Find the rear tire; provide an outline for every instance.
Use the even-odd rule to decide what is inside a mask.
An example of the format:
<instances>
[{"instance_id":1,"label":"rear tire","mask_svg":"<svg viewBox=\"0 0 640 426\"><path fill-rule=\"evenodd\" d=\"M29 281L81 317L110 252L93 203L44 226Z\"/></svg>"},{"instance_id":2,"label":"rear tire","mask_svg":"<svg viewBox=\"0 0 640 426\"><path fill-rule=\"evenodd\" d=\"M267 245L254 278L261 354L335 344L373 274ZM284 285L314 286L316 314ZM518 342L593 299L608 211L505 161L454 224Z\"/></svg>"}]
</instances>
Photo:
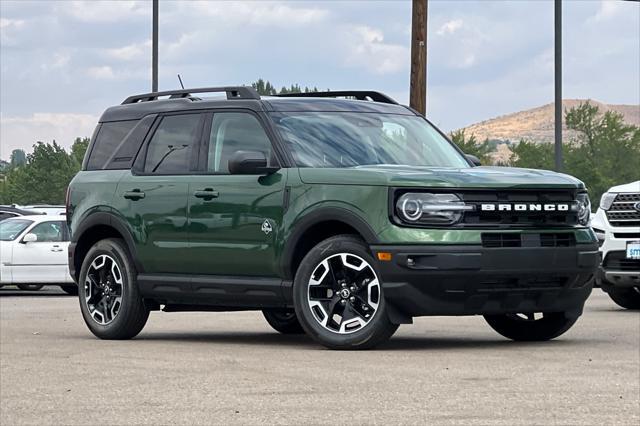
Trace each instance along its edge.
<instances>
[{"instance_id":1,"label":"rear tire","mask_svg":"<svg viewBox=\"0 0 640 426\"><path fill-rule=\"evenodd\" d=\"M27 291L37 291L43 288L44 286L45 285L37 284L17 284L17 287L22 290Z\"/></svg>"},{"instance_id":2,"label":"rear tire","mask_svg":"<svg viewBox=\"0 0 640 426\"><path fill-rule=\"evenodd\" d=\"M78 287L75 285L65 285L59 287L66 293L74 296L78 295Z\"/></svg>"},{"instance_id":3,"label":"rear tire","mask_svg":"<svg viewBox=\"0 0 640 426\"><path fill-rule=\"evenodd\" d=\"M561 335L571 328L579 317L567 318L564 313L560 313L543 313L541 319L532 319L534 314L528 314L528 318L521 317L522 314L486 315L484 317L488 324L497 332L505 337L515 341L545 341L553 339Z\"/></svg>"},{"instance_id":4,"label":"rear tire","mask_svg":"<svg viewBox=\"0 0 640 426\"><path fill-rule=\"evenodd\" d=\"M640 287L634 287L626 289L616 288L612 288L608 290L608 294L613 301L618 305L626 309L633 310L640 310Z\"/></svg>"},{"instance_id":5,"label":"rear tire","mask_svg":"<svg viewBox=\"0 0 640 426\"><path fill-rule=\"evenodd\" d=\"M149 310L144 303L137 286L135 266L125 245L121 239L105 239L96 243L89 251L83 261L79 282L79 299L82 315L90 331L96 336L102 339L109 339L120 340L133 338L142 330L149 316Z\"/></svg>"},{"instance_id":6,"label":"rear tire","mask_svg":"<svg viewBox=\"0 0 640 426\"><path fill-rule=\"evenodd\" d=\"M268 310L263 310L263 314L266 320L273 329L283 334L303 334L304 330L297 318L294 310L290 309L270 309Z\"/></svg>"},{"instance_id":7,"label":"rear tire","mask_svg":"<svg viewBox=\"0 0 640 426\"><path fill-rule=\"evenodd\" d=\"M365 243L360 239L351 235L339 235L320 242L306 254L295 275L293 294L296 314L305 332L317 342L331 349L368 349L386 341L394 334L398 327L389 320L379 274L376 270L376 264Z\"/></svg>"}]
</instances>

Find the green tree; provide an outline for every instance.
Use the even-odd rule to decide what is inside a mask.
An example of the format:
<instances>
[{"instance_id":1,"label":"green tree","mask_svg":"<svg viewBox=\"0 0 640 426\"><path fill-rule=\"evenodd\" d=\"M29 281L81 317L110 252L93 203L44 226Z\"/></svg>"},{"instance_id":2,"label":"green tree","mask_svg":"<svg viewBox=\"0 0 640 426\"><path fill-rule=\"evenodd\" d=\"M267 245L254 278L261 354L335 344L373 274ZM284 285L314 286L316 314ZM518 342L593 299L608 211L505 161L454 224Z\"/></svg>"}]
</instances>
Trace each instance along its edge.
<instances>
[{"instance_id":1,"label":"green tree","mask_svg":"<svg viewBox=\"0 0 640 426\"><path fill-rule=\"evenodd\" d=\"M465 129L461 129L450 133L450 139L466 154L477 156L483 164L490 164L491 160L490 156L491 150L488 139L481 143L478 142L474 134L473 134L467 138L465 133Z\"/></svg>"},{"instance_id":2,"label":"green tree","mask_svg":"<svg viewBox=\"0 0 640 426\"><path fill-rule=\"evenodd\" d=\"M309 87L305 86L303 89L299 84L292 84L288 87L284 86L278 91L273 84L272 84L267 80L261 78L256 81L251 84L251 85L260 95L265 96L281 94L298 93L305 92L303 93L317 92L319 91L317 87Z\"/></svg>"},{"instance_id":3,"label":"green tree","mask_svg":"<svg viewBox=\"0 0 640 426\"><path fill-rule=\"evenodd\" d=\"M27 162L27 158L24 150L20 149L14 149L11 154L10 159L10 163L12 167L22 166L23 165Z\"/></svg>"},{"instance_id":4,"label":"green tree","mask_svg":"<svg viewBox=\"0 0 640 426\"><path fill-rule=\"evenodd\" d=\"M74 142L72 146L70 155L75 164L79 170L81 166L91 138L85 137L83 138L77 137Z\"/></svg>"},{"instance_id":5,"label":"green tree","mask_svg":"<svg viewBox=\"0 0 640 426\"><path fill-rule=\"evenodd\" d=\"M552 170L554 166L554 146L547 143L537 143L525 140L521 140L518 144L515 144L512 148L513 155L511 165L515 167Z\"/></svg>"},{"instance_id":6,"label":"green tree","mask_svg":"<svg viewBox=\"0 0 640 426\"><path fill-rule=\"evenodd\" d=\"M568 128L578 132L577 140L571 141L565 152L565 168L569 174L573 175L584 181L588 188L594 201L598 200L602 193L612 186L637 180L640 176L640 127L625 123L622 115L614 111L607 111L603 114L599 113L598 107L587 102L567 111L565 115Z\"/></svg>"},{"instance_id":7,"label":"green tree","mask_svg":"<svg viewBox=\"0 0 640 426\"><path fill-rule=\"evenodd\" d=\"M74 159L61 147L54 140L52 144L40 142L35 144L33 152L27 156L27 164L12 170L7 176L7 185L5 197L13 203L26 204L44 203L49 204L60 204L64 202L66 187L79 168Z\"/></svg>"}]
</instances>

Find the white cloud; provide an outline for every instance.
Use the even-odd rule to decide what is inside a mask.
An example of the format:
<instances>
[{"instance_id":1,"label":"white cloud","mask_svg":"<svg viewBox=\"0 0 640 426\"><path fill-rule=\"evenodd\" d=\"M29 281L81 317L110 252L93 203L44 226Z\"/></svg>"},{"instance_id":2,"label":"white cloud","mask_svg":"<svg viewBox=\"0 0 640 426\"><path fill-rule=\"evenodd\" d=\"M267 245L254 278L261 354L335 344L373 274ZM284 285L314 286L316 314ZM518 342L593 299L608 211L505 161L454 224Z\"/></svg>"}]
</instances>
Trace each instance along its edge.
<instances>
[{"instance_id":1,"label":"white cloud","mask_svg":"<svg viewBox=\"0 0 640 426\"><path fill-rule=\"evenodd\" d=\"M49 142L56 140L62 147L69 148L76 137L90 137L97 123L98 117L93 115L68 113L35 113L30 115L20 116L10 116L0 115L0 138L2 142L0 146L0 158L8 159L13 149L19 148L28 151L32 145L38 141Z\"/></svg>"},{"instance_id":2,"label":"white cloud","mask_svg":"<svg viewBox=\"0 0 640 426\"><path fill-rule=\"evenodd\" d=\"M123 0L115 1L70 1L60 2L56 9L57 11L71 15L74 18L83 22L115 22L130 18L134 16L151 16L151 2Z\"/></svg>"},{"instance_id":3,"label":"white cloud","mask_svg":"<svg viewBox=\"0 0 640 426\"><path fill-rule=\"evenodd\" d=\"M143 58L146 60L150 57L151 47L151 40L147 40L140 43L133 43L119 48L115 48L107 49L107 55L112 58L124 61L129 61L135 59Z\"/></svg>"},{"instance_id":4,"label":"white cloud","mask_svg":"<svg viewBox=\"0 0 640 426\"><path fill-rule=\"evenodd\" d=\"M99 66L87 68L86 71L87 75L95 79L105 79L107 80L114 79L116 76L111 66Z\"/></svg>"},{"instance_id":5,"label":"white cloud","mask_svg":"<svg viewBox=\"0 0 640 426\"><path fill-rule=\"evenodd\" d=\"M455 33L458 30L463 27L463 20L459 19L456 19L443 23L436 32L439 35L446 35Z\"/></svg>"},{"instance_id":6,"label":"white cloud","mask_svg":"<svg viewBox=\"0 0 640 426\"><path fill-rule=\"evenodd\" d=\"M287 27L304 25L324 20L328 15L328 10L315 7L292 7L287 4L271 2L222 2L200 1L178 2L179 12L184 13L194 12L200 16L205 16L221 18L227 23L264 26L278 26Z\"/></svg>"},{"instance_id":7,"label":"white cloud","mask_svg":"<svg viewBox=\"0 0 640 426\"><path fill-rule=\"evenodd\" d=\"M592 16L587 19L587 22L599 22L603 21L608 20L618 15L623 9L619 1L613 0L602 0L599 8L595 15Z\"/></svg>"},{"instance_id":8,"label":"white cloud","mask_svg":"<svg viewBox=\"0 0 640 426\"><path fill-rule=\"evenodd\" d=\"M377 74L392 74L407 69L408 65L410 50L407 46L399 44L385 43L384 38L384 33L378 29L366 26L358 26L348 30L345 39L347 42L346 58L345 63L350 66L355 66L364 68L372 71Z\"/></svg>"}]
</instances>

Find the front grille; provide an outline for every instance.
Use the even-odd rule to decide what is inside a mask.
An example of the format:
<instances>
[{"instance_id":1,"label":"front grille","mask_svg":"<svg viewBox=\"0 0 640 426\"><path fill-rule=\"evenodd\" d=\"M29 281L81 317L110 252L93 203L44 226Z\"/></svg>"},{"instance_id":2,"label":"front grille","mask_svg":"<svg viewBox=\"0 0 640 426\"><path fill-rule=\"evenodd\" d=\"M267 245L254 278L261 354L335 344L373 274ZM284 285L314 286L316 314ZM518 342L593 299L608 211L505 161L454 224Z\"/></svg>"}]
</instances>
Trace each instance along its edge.
<instances>
[{"instance_id":1,"label":"front grille","mask_svg":"<svg viewBox=\"0 0 640 426\"><path fill-rule=\"evenodd\" d=\"M534 204L539 205L560 203L575 206L577 193L573 190L547 190L543 191L537 190L499 190L497 191L471 191L458 193L466 203L476 206L474 211L465 212L462 222L465 227L477 226L482 227L501 227L505 228L512 227L516 228L529 227L563 227L574 226L578 224L577 212L573 209L569 211L515 211L515 204L524 204L528 206ZM514 211L483 211L481 205L488 203L514 205Z\"/></svg>"},{"instance_id":2,"label":"front grille","mask_svg":"<svg viewBox=\"0 0 640 426\"><path fill-rule=\"evenodd\" d=\"M539 234L529 233L520 234L508 233L483 233L481 236L482 246L486 248L504 248L527 247L572 247L576 245L575 237L573 233L543 233Z\"/></svg>"},{"instance_id":3,"label":"front grille","mask_svg":"<svg viewBox=\"0 0 640 426\"><path fill-rule=\"evenodd\" d=\"M549 289L561 289L565 287L568 281L567 277L551 276L541 276L543 277L505 278L496 278L488 280L483 280L478 283L477 287L477 291L481 293L494 293L520 291L551 290Z\"/></svg>"},{"instance_id":4,"label":"front grille","mask_svg":"<svg viewBox=\"0 0 640 426\"><path fill-rule=\"evenodd\" d=\"M627 259L625 251L612 251L607 254L604 260L603 265L604 269L608 270L623 271L640 271L640 259Z\"/></svg>"},{"instance_id":5,"label":"front grille","mask_svg":"<svg viewBox=\"0 0 640 426\"><path fill-rule=\"evenodd\" d=\"M635 205L640 201L640 193L628 193L623 194L618 194L614 200L610 208L606 213L607 217L612 226L633 227L640 227L640 210L636 209Z\"/></svg>"}]
</instances>

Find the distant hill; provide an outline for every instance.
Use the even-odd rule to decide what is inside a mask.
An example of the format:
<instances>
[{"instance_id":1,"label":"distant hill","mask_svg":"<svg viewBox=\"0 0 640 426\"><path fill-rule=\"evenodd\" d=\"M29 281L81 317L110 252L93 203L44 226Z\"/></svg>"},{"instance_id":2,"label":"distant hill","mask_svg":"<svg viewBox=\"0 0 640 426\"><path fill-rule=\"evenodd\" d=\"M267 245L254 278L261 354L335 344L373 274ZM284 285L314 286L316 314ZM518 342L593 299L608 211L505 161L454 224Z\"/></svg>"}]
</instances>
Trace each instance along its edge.
<instances>
[{"instance_id":1,"label":"distant hill","mask_svg":"<svg viewBox=\"0 0 640 426\"><path fill-rule=\"evenodd\" d=\"M518 142L523 138L537 142L554 142L554 104L551 103L543 106L494 118L466 127L464 132L468 135L474 134L480 142L485 139ZM627 123L640 126L640 105L616 105L606 104L592 100L588 100L591 104L599 107L601 113L610 110L617 111L623 115ZM587 100L570 99L562 101L564 110L577 106ZM570 140L574 135L564 127L563 134L563 139Z\"/></svg>"}]
</instances>

